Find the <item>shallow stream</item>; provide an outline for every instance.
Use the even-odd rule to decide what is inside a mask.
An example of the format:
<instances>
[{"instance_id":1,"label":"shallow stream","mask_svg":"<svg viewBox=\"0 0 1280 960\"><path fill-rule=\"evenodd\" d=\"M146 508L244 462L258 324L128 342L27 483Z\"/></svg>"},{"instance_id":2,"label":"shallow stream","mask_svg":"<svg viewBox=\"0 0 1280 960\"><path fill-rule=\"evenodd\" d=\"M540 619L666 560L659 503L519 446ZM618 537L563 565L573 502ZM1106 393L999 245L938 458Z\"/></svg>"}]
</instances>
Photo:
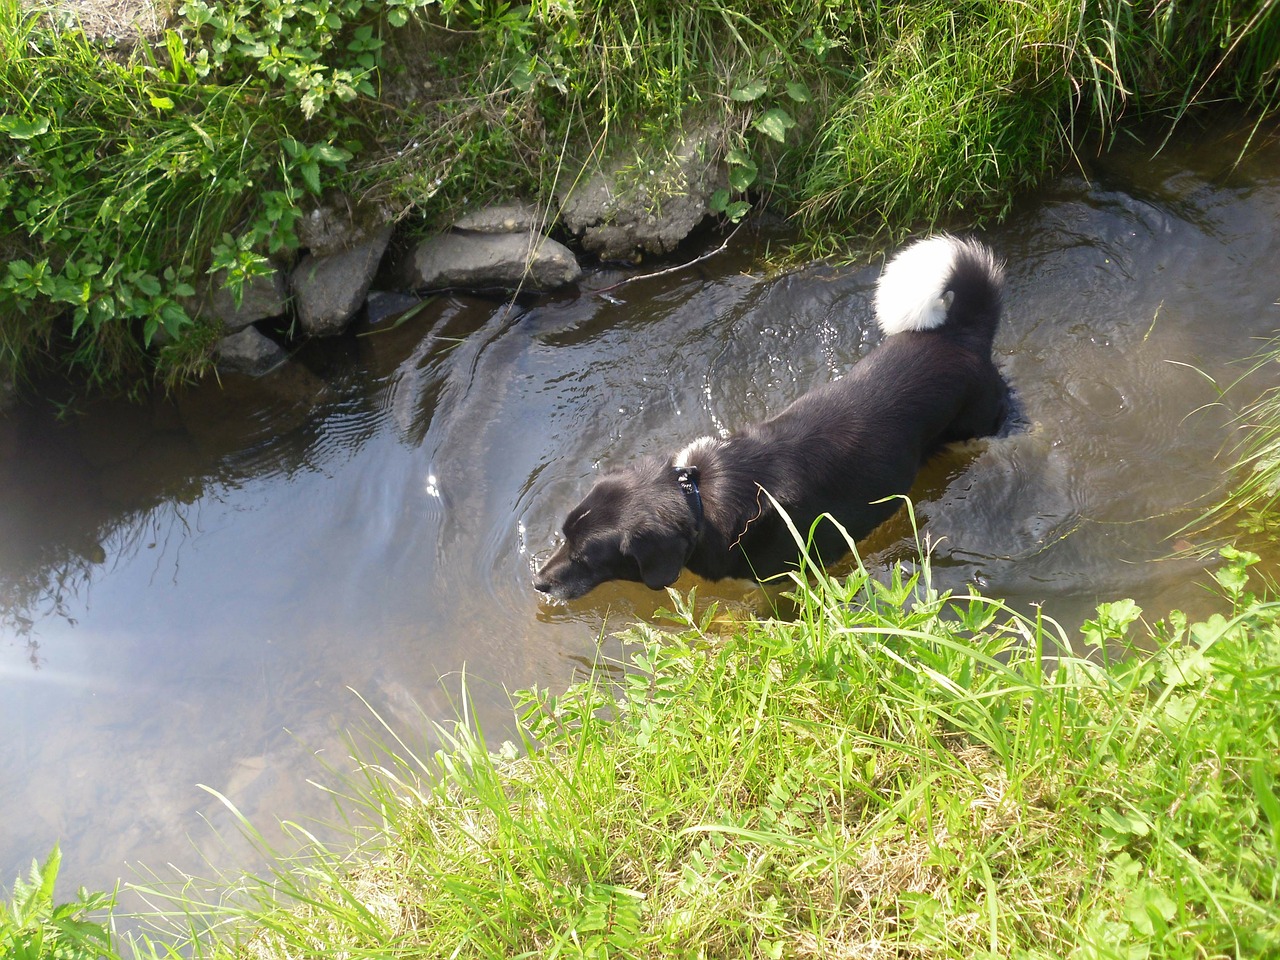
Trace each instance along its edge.
<instances>
[{"instance_id":1,"label":"shallow stream","mask_svg":"<svg viewBox=\"0 0 1280 960\"><path fill-rule=\"evenodd\" d=\"M63 423L49 410L26 410L0 427L0 884L62 840L65 884L105 887L169 863L196 873L254 865L229 813L199 783L218 789L269 836L272 822L329 813L321 762L345 766L344 732L374 725L370 708L421 743L425 718L452 718L462 677L491 736L507 724L506 691L533 684L560 686L589 669L604 637L666 601L638 584L610 584L567 606L542 603L530 586L530 567L599 468L767 416L816 383L838 376L875 343L869 304L879 265L769 270L765 250L781 236L742 230L727 250L688 269L618 287L517 305L461 295L440 295L408 320L364 324L343 340L309 345L285 371L259 382L225 378L148 407L95 403ZM1238 410L1279 379L1267 366L1221 395L1280 323L1280 144L1260 138L1237 166L1242 137L1189 132L1162 153L1130 143L1030 196L986 238L1008 262L1007 310L996 348L1021 401L1027 429L939 459L913 491L943 587L978 582L984 590L1077 624L1098 600L1130 595L1152 613L1210 605L1201 564L1169 559L1171 536L1226 487L1225 448ZM874 563L915 555L908 524L894 520L864 544ZM740 584L699 584L699 597L763 609L763 594ZM668 263L587 275L582 287L597 290Z\"/></svg>"}]
</instances>

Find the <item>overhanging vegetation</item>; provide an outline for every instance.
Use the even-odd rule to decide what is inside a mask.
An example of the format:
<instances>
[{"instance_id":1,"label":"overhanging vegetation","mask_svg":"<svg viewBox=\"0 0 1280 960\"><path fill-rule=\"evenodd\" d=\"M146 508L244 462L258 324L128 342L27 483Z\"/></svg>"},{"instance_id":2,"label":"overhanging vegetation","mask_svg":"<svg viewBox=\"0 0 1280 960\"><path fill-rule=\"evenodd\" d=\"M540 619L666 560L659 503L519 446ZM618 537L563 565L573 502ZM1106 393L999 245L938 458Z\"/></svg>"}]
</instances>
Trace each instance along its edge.
<instances>
[{"instance_id":1,"label":"overhanging vegetation","mask_svg":"<svg viewBox=\"0 0 1280 960\"><path fill-rule=\"evenodd\" d=\"M817 0L732 4L711 0L618 4L548 0L522 7L461 0L187 0L164 35L105 50L69 25L0 1L0 376L20 376L50 358L99 386L137 385L155 374L170 383L203 370L216 332L192 320L186 297L217 270L237 285L299 248L295 225L304 208L331 189L373 204L423 231L447 222L463 204L519 194L547 205L583 164L636 136L652 150L692 122L716 125L731 181L717 207L732 218L765 201L798 217L814 251L873 241L951 219L971 225L1006 211L1014 195L1130 117L1159 112L1175 118L1193 105L1230 99L1261 114L1274 109L1280 92L1280 23L1275 0L1201 0L1193 3L1052 1L833 5Z\"/></svg>"}]
</instances>

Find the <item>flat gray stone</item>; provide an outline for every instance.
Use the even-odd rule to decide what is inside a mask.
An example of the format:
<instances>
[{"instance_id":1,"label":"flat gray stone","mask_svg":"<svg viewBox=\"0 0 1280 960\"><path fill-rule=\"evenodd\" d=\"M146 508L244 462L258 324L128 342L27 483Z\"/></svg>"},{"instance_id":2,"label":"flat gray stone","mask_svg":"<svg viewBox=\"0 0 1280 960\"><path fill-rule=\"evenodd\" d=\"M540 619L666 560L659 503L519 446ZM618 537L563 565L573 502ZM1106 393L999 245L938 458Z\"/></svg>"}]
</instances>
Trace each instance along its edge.
<instances>
[{"instance_id":1,"label":"flat gray stone","mask_svg":"<svg viewBox=\"0 0 1280 960\"><path fill-rule=\"evenodd\" d=\"M184 306L192 317L211 319L221 323L225 332L232 333L260 320L283 315L287 311L288 295L284 269L276 268L268 274L252 278L243 285L241 304L237 307L232 294L226 287L227 274L225 270L219 271L212 276L203 292L184 301ZM156 339L158 345L164 345L169 339L160 330Z\"/></svg>"},{"instance_id":2,"label":"flat gray stone","mask_svg":"<svg viewBox=\"0 0 1280 960\"><path fill-rule=\"evenodd\" d=\"M213 313L223 324L225 330L229 333L238 331L260 320L281 316L287 311L288 294L284 270L276 269L269 274L253 278L244 285L240 307L236 306L231 292L222 285L225 281L225 270L214 276L215 283L210 304Z\"/></svg>"},{"instance_id":3,"label":"flat gray stone","mask_svg":"<svg viewBox=\"0 0 1280 960\"><path fill-rule=\"evenodd\" d=\"M343 196L333 195L305 211L295 225L301 246L314 256L321 257L333 256L375 241L384 229L390 217L389 212L375 204L354 202Z\"/></svg>"},{"instance_id":4,"label":"flat gray stone","mask_svg":"<svg viewBox=\"0 0 1280 960\"><path fill-rule=\"evenodd\" d=\"M604 259L633 259L641 252L664 254L674 249L709 213L710 198L715 191L728 183L723 165L712 160L718 130L710 126L690 133L672 152L659 156L647 156L643 147L603 168L574 180L575 185L560 195L562 225L581 238L583 247Z\"/></svg>"},{"instance_id":5,"label":"flat gray stone","mask_svg":"<svg viewBox=\"0 0 1280 960\"><path fill-rule=\"evenodd\" d=\"M571 284L581 276L581 270L572 252L562 244L535 232L525 231L511 234L450 233L427 239L416 248L408 265L407 286L413 289L451 287L471 289L523 287L538 290L552 290Z\"/></svg>"},{"instance_id":6,"label":"flat gray stone","mask_svg":"<svg viewBox=\"0 0 1280 960\"><path fill-rule=\"evenodd\" d=\"M352 249L328 256L306 255L293 271L291 280L299 326L310 336L333 336L344 331L363 304L391 235L392 226L385 226L371 240Z\"/></svg>"},{"instance_id":7,"label":"flat gray stone","mask_svg":"<svg viewBox=\"0 0 1280 960\"><path fill-rule=\"evenodd\" d=\"M261 376L276 368L288 358L285 350L254 327L249 326L234 334L220 340L216 346L218 369L225 371L236 372L254 376Z\"/></svg>"},{"instance_id":8,"label":"flat gray stone","mask_svg":"<svg viewBox=\"0 0 1280 960\"><path fill-rule=\"evenodd\" d=\"M547 218L537 209L531 205L519 202L513 202L489 206L466 214L457 220L454 225L455 229L490 234L521 233L541 232Z\"/></svg>"}]
</instances>

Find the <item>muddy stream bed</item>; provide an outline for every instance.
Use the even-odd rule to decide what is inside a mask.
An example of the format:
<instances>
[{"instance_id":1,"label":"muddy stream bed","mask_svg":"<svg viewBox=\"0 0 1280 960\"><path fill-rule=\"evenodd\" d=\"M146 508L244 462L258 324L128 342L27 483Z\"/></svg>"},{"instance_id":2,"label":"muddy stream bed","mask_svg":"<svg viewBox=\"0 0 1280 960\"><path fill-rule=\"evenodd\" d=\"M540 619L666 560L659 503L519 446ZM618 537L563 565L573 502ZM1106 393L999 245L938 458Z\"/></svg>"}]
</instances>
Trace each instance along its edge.
<instances>
[{"instance_id":1,"label":"muddy stream bed","mask_svg":"<svg viewBox=\"0 0 1280 960\"><path fill-rule=\"evenodd\" d=\"M227 810L199 784L218 789L270 837L274 821L330 814L322 762L347 767L345 733L375 727L370 706L414 744L432 745L425 720L454 717L461 677L491 738L510 728L507 691L532 684L561 686L592 668L598 641L666 601L638 584L609 584L567 606L543 603L530 587L530 567L599 468L767 416L814 384L838 376L875 343L869 302L880 264L769 270L764 253L780 236L743 229L728 250L689 269L598 293L556 297L520 305L461 295L440 295L406 322L359 326L345 339L307 346L286 369L260 382L223 378L153 405L91 404L63 423L49 409L24 409L0 426L0 884L62 841L65 886L109 887L146 869L202 872L255 866ZM1260 140L1237 166L1241 137L1188 132L1162 153L1131 144L1050 183L984 236L1008 263L1007 308L996 351L1022 402L1025 430L939 459L913 490L943 588L968 584L1076 625L1099 600L1131 596L1152 614L1211 606L1202 564L1169 558L1171 536L1225 489L1234 417L1265 388L1280 381L1268 365L1223 394L1280 324L1280 144ZM872 565L915 556L910 527L897 519L863 545ZM737 609L768 609L763 594L740 584L701 584L698 595ZM605 268L584 278L583 290L611 285L627 273Z\"/></svg>"}]
</instances>

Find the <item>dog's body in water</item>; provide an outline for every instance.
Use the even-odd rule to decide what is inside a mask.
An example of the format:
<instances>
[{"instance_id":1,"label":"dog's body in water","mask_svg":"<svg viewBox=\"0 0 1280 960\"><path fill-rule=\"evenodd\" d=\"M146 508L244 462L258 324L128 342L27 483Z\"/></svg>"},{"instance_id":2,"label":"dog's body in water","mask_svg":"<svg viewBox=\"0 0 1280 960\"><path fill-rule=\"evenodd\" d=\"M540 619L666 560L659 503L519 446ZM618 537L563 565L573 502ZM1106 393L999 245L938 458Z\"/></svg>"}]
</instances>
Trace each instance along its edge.
<instances>
[{"instance_id":1,"label":"dog's body in water","mask_svg":"<svg viewBox=\"0 0 1280 960\"><path fill-rule=\"evenodd\" d=\"M989 249L979 242L941 235L908 246L886 266L876 289L876 316L886 339L839 380L811 390L775 416L721 438L698 438L668 460L650 457L602 476L563 524L564 542L535 573L534 588L555 599L575 599L607 580L639 581L656 590L674 583L684 567L711 581L728 577L763 580L796 566L800 550L778 505L804 536L819 516L829 513L854 540L864 537L899 507L894 495L907 494L921 466L947 444L996 434L1007 412L1008 389L992 360L992 345L1000 315L1004 270ZM810 550L815 559L832 563L849 551L845 536L830 522L817 526Z\"/></svg>"}]
</instances>

